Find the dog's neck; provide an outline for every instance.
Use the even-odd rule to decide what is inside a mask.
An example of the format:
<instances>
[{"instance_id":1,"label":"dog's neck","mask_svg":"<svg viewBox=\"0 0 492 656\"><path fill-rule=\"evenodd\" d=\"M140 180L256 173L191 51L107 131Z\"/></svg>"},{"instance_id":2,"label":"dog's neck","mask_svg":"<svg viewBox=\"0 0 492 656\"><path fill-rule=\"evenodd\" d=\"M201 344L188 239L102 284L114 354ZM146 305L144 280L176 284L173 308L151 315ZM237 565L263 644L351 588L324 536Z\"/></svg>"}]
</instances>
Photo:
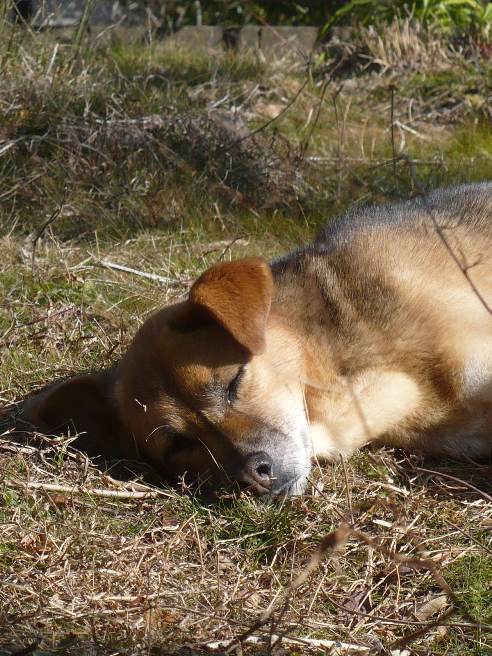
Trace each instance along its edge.
<instances>
[{"instance_id":1,"label":"dog's neck","mask_svg":"<svg viewBox=\"0 0 492 656\"><path fill-rule=\"evenodd\" d=\"M318 278L320 261L302 252L293 257L281 274L276 276L276 294L272 305L270 325L281 326L290 345L290 353L296 353L300 383L303 389L313 448L316 455L332 459L340 455L349 455L354 449L379 438L396 423L413 412L420 402L416 382L404 373L385 366L378 366L378 362L387 362L387 358L374 356L384 354L385 345L366 335L363 322L338 321L342 312L351 311L344 305L345 299L337 293L336 280L333 288L321 293ZM325 264L321 272L325 277L331 275Z\"/></svg>"}]
</instances>

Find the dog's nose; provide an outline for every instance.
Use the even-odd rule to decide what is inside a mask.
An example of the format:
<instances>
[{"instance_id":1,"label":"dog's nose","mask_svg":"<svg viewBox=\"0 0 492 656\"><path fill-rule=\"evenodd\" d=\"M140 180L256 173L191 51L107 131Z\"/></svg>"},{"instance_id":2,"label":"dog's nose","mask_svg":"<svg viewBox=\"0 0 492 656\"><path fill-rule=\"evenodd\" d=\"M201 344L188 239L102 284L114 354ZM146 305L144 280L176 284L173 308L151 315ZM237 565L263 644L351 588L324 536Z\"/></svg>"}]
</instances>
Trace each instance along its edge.
<instances>
[{"instance_id":1,"label":"dog's nose","mask_svg":"<svg viewBox=\"0 0 492 656\"><path fill-rule=\"evenodd\" d=\"M264 494L270 491L272 487L273 466L273 462L270 456L264 452L257 452L248 456L244 464L242 474L242 478L253 490L256 494Z\"/></svg>"}]
</instances>

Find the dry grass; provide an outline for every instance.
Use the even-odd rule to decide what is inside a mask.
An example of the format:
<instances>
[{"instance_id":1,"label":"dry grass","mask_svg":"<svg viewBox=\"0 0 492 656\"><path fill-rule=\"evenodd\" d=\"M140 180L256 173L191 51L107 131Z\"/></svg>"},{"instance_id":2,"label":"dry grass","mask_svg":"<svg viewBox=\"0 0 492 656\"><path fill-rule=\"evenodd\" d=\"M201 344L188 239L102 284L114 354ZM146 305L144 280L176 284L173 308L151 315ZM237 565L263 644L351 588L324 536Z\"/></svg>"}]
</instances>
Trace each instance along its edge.
<instances>
[{"instance_id":1,"label":"dry grass","mask_svg":"<svg viewBox=\"0 0 492 656\"><path fill-rule=\"evenodd\" d=\"M336 60L339 72L346 72L349 67L360 70L377 69L385 71L406 69L418 71L423 68L435 71L448 68L451 54L449 46L444 39L437 34L427 31L418 23L407 18L402 20L396 20L382 27L372 26L365 28L339 28L327 44L326 49L329 55Z\"/></svg>"},{"instance_id":2,"label":"dry grass","mask_svg":"<svg viewBox=\"0 0 492 656\"><path fill-rule=\"evenodd\" d=\"M3 485L1 618L4 645L24 645L43 635L43 648L65 648L67 653L80 653L94 643L109 653L171 653L187 647L201 654L207 644L257 636L270 643L269 634L289 637L288 650L318 652L309 640L340 641L347 644L342 653L379 653L383 645L389 650L411 645L412 653L446 653L452 645L484 655L491 647L490 535L492 507L486 496L469 489L468 482L490 491L490 469L447 465L434 475L422 470L418 461L385 451L361 455L349 464L329 467L315 475L310 493L306 497L266 506L248 497L225 498L212 505L175 491L150 489L136 482L124 484L99 471L67 445L43 443L41 448L14 446L5 434L1 441ZM307 565L321 538L338 526L353 522L358 531L324 543L328 553L290 595L289 587ZM260 621L273 604L267 620Z\"/></svg>"},{"instance_id":3,"label":"dry grass","mask_svg":"<svg viewBox=\"0 0 492 656\"><path fill-rule=\"evenodd\" d=\"M376 39L372 58L389 61L385 75L369 73L326 84L324 63L313 67L310 80L296 65L239 58L195 57L154 45L116 43L85 50L70 64L70 44L56 45L53 35L14 36L0 45L4 76L0 84L0 250L0 399L5 406L58 376L105 366L117 359L148 312L184 294L199 271L218 259L259 253L271 258L310 238L322 221L352 201L393 198L416 190L402 154L411 157L425 186L491 177L492 140L486 119L490 98L486 59L478 67L440 42L431 47L402 32L400 42ZM223 493L216 499L202 498L197 491L148 486L138 463L122 463L109 470L74 450L69 440L47 440L35 435L19 444L7 418L0 434L0 653L52 654L363 653L482 655L492 653L491 471L487 465L426 462L386 450L363 452L349 462L316 468L306 497L265 505L245 495ZM163 283L100 265L106 260L168 279ZM280 112L280 118L244 141L220 147L231 135L261 127ZM439 65L434 67L426 48L437 48ZM417 68L413 58L418 46L422 51ZM216 155L204 162L203 149ZM392 144L389 116L394 113ZM269 187L276 202L267 203Z\"/></svg>"}]
</instances>

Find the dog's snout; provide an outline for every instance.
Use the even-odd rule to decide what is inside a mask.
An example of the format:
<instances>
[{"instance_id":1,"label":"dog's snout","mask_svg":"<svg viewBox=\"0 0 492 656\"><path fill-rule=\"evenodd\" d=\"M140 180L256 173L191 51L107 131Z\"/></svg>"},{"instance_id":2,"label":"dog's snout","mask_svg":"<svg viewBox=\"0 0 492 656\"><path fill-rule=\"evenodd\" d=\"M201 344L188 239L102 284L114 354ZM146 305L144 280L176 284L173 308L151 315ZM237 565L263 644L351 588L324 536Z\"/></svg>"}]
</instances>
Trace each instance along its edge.
<instances>
[{"instance_id":1,"label":"dog's snout","mask_svg":"<svg viewBox=\"0 0 492 656\"><path fill-rule=\"evenodd\" d=\"M270 456L264 452L259 452L249 455L245 462L243 469L243 479L257 494L263 494L270 491L272 487L273 467L273 462Z\"/></svg>"}]
</instances>

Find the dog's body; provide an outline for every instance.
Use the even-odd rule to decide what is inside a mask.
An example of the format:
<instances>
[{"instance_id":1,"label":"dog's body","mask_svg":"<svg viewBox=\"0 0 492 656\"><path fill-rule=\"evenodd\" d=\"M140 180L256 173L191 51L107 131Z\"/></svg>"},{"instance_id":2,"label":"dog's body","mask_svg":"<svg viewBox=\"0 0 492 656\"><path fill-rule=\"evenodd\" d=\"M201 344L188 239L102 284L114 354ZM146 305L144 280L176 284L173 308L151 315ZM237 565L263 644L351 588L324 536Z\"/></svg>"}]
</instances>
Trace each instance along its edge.
<instances>
[{"instance_id":1,"label":"dog's body","mask_svg":"<svg viewBox=\"0 0 492 656\"><path fill-rule=\"evenodd\" d=\"M196 282L187 301L166 308L146 320L127 353L112 371L70 379L52 386L26 404L26 418L51 430L72 423L98 443L110 435L150 460L166 473L211 474L215 479L236 478L248 483L257 493L298 493L304 488L313 455L326 460L348 455L366 443L375 442L457 456L489 457L492 443L492 254L492 183L445 189L411 202L352 211L330 224L314 243L269 266L257 258L215 265Z\"/></svg>"}]
</instances>

